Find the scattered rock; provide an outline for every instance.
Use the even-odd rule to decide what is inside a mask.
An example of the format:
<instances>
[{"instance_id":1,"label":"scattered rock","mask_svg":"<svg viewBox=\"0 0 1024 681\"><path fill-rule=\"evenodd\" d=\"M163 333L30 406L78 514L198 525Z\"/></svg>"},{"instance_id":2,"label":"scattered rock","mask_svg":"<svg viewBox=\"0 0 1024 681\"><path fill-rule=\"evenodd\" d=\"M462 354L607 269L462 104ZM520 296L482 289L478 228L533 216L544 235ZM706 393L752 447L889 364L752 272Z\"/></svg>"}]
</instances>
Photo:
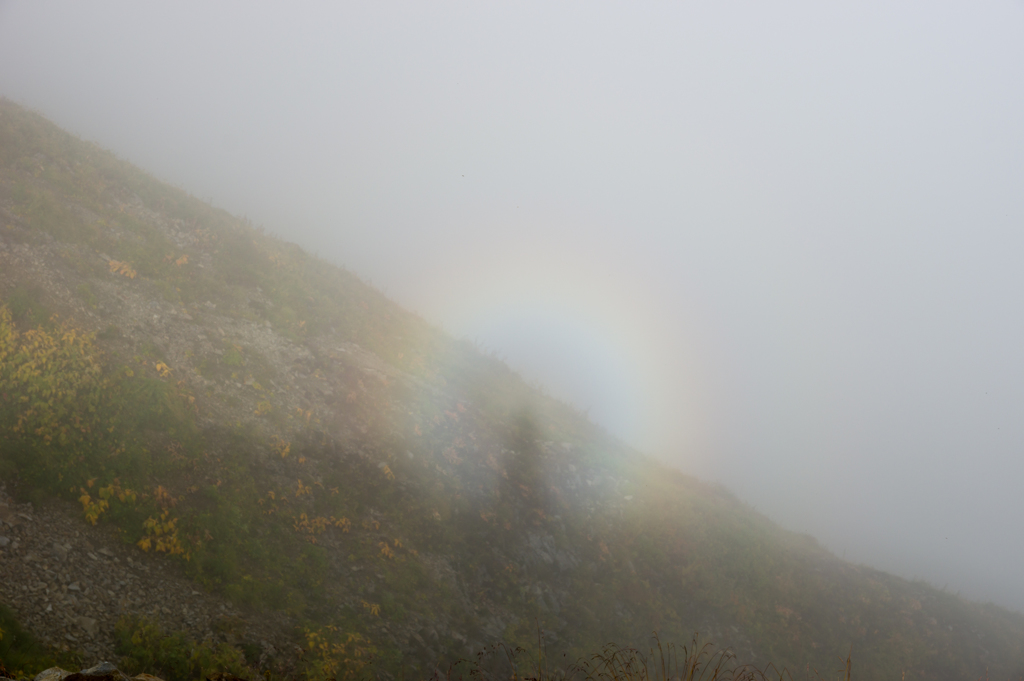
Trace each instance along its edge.
<instances>
[{"instance_id":1,"label":"scattered rock","mask_svg":"<svg viewBox=\"0 0 1024 681\"><path fill-rule=\"evenodd\" d=\"M74 672L55 667L45 670L34 677L34 681L163 681L158 677L148 674L141 674L131 677L117 669L113 664L105 661L93 667Z\"/></svg>"},{"instance_id":2,"label":"scattered rock","mask_svg":"<svg viewBox=\"0 0 1024 681\"><path fill-rule=\"evenodd\" d=\"M93 667L70 675L65 678L69 681L128 681L130 677L123 673L110 663L105 661Z\"/></svg>"},{"instance_id":3,"label":"scattered rock","mask_svg":"<svg viewBox=\"0 0 1024 681\"><path fill-rule=\"evenodd\" d=\"M115 658L115 625L123 615L144 613L168 633L179 631L198 641L212 635L214 620L227 615L237 618L242 636L235 635L236 643L263 641L272 642L277 649L290 649L292 625L286 617L275 617L272 621L238 612L233 605L219 597L197 591L193 582L166 570L167 559L123 546L111 529L84 523L77 505L55 501L34 509L30 504L15 504L0 482L0 518L5 528L0 547L0 601L12 608L22 625L49 647L80 652L87 663ZM51 668L36 678L40 681L63 681L73 673ZM88 670L74 673L76 678L114 678L82 675Z\"/></svg>"}]
</instances>

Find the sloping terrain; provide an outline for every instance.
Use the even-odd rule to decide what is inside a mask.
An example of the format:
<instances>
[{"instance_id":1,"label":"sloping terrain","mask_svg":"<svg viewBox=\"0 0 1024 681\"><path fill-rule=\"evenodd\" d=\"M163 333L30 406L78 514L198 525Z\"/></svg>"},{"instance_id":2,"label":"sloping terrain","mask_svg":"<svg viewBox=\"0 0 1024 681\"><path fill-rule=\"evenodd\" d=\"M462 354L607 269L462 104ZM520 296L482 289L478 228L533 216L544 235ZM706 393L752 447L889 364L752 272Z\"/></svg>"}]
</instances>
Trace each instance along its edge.
<instances>
[{"instance_id":1,"label":"sloping terrain","mask_svg":"<svg viewBox=\"0 0 1024 681\"><path fill-rule=\"evenodd\" d=\"M5 101L0 116L0 473L18 500L79 525L78 540L35 545L23 523L1 528L2 599L37 636L92 665L116 645L126 667L145 665L169 678L187 678L220 666L326 678L364 671L415 678L499 640L534 652L541 642L549 669L595 651L606 643L646 645L654 629L667 641L689 641L692 632L736 651L740 661L787 668L796 676L830 671L852 648L856 674L871 678L1003 678L1024 673L1024 617L839 560L810 538L783 531L726 491L674 471L616 442L575 411L528 386L502 363L442 334L353 276L167 185ZM86 545L99 529L134 576L122 599L92 576L100 601L86 601L70 561L106 561ZM158 571L186 602L174 610L160 602ZM69 614L55 625L38 613L55 604Z\"/></svg>"}]
</instances>

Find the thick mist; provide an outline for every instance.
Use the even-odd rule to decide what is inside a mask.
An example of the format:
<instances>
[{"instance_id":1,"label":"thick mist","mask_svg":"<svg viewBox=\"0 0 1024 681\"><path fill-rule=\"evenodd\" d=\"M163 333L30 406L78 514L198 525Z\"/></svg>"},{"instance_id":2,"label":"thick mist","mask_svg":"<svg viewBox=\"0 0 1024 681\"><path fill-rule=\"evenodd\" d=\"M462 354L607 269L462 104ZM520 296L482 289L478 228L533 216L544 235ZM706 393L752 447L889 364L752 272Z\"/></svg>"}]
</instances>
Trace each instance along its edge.
<instances>
[{"instance_id":1,"label":"thick mist","mask_svg":"<svg viewBox=\"0 0 1024 681\"><path fill-rule=\"evenodd\" d=\"M1019 2L710 3L514 5L183 3L0 2L0 93L155 174L356 272L423 317L477 343L635 446L705 478L721 481L787 528L811 533L841 556L1024 611L1022 519L1024 515L1024 267L1024 6Z\"/></svg>"}]
</instances>

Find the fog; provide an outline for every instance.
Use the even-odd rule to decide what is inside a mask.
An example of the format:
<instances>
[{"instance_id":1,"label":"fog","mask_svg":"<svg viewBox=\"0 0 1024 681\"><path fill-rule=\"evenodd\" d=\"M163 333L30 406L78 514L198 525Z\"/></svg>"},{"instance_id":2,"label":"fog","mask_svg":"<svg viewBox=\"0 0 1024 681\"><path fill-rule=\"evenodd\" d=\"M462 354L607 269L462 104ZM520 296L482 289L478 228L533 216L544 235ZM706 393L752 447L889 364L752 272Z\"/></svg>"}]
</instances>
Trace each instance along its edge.
<instances>
[{"instance_id":1,"label":"fog","mask_svg":"<svg viewBox=\"0 0 1024 681\"><path fill-rule=\"evenodd\" d=\"M42 2L0 2L0 92L156 175L351 270L453 335L473 340L629 443L704 479L719 480L784 527L813 534L840 556L1024 611L1024 242L1024 3L1011 1L586 3L240 3Z\"/></svg>"}]
</instances>

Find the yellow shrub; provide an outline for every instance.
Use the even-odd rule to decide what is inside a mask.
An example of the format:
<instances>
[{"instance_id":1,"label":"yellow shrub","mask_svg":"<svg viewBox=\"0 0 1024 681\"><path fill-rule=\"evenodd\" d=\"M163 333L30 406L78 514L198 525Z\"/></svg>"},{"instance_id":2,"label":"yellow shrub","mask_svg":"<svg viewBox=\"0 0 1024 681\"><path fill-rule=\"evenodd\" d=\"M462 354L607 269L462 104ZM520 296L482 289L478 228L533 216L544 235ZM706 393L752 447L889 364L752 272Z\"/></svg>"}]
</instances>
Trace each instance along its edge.
<instances>
[{"instance_id":1,"label":"yellow shrub","mask_svg":"<svg viewBox=\"0 0 1024 681\"><path fill-rule=\"evenodd\" d=\"M306 644L303 655L306 666L306 678L315 681L326 681L330 679L342 680L361 678L365 675L364 671L371 661L374 650L360 634L354 633L340 634L335 626L327 626L317 630L304 629Z\"/></svg>"},{"instance_id":2,"label":"yellow shrub","mask_svg":"<svg viewBox=\"0 0 1024 681\"><path fill-rule=\"evenodd\" d=\"M181 542L178 533L177 518L171 518L169 510L164 510L158 518L150 517L142 524L147 535L136 544L144 551L148 551L152 548L159 552L163 552L172 555L184 555L187 561L190 556Z\"/></svg>"},{"instance_id":3,"label":"yellow shrub","mask_svg":"<svg viewBox=\"0 0 1024 681\"><path fill-rule=\"evenodd\" d=\"M136 278L137 272L126 262L111 260L107 264L111 274L120 274L132 279Z\"/></svg>"},{"instance_id":4,"label":"yellow shrub","mask_svg":"<svg viewBox=\"0 0 1024 681\"><path fill-rule=\"evenodd\" d=\"M97 414L109 391L108 381L104 379L92 335L82 333L65 322L51 332L41 327L20 332L16 328L6 307L0 307L0 397L0 432L31 444L40 464L60 471L75 463L80 450L106 429Z\"/></svg>"}]
</instances>

